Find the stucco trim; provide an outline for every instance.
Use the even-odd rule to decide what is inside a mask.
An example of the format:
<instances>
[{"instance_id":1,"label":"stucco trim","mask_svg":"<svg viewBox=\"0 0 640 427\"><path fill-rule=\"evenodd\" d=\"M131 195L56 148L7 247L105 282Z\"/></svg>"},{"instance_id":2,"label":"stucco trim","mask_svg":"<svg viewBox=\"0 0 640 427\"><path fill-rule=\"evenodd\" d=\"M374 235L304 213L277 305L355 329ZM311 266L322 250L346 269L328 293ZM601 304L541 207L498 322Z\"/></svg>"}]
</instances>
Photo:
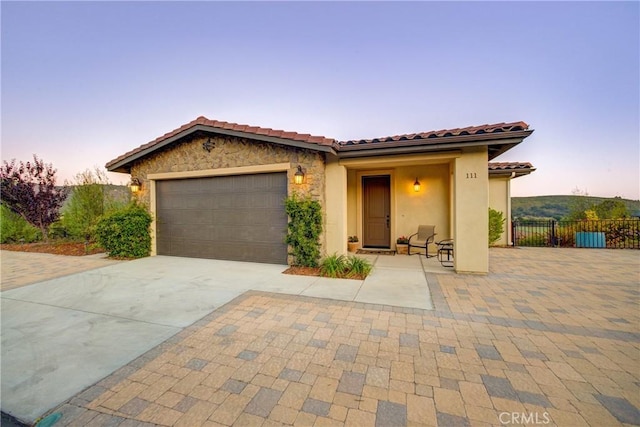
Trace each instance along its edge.
<instances>
[{"instance_id":1,"label":"stucco trim","mask_svg":"<svg viewBox=\"0 0 640 427\"><path fill-rule=\"evenodd\" d=\"M357 168L386 167L390 166L394 167L440 163L445 160L449 161L462 155L462 151L458 150L450 151L429 154L415 155L404 155L396 156L376 157L356 158L340 159L340 165L350 168Z\"/></svg>"},{"instance_id":2,"label":"stucco trim","mask_svg":"<svg viewBox=\"0 0 640 427\"><path fill-rule=\"evenodd\" d=\"M238 175L263 173L280 172L291 170L291 163L286 163L268 164L264 165L246 166L225 168L201 170L189 171L171 172L148 174L147 177L150 180L160 180L177 179L194 178L219 176Z\"/></svg>"}]
</instances>

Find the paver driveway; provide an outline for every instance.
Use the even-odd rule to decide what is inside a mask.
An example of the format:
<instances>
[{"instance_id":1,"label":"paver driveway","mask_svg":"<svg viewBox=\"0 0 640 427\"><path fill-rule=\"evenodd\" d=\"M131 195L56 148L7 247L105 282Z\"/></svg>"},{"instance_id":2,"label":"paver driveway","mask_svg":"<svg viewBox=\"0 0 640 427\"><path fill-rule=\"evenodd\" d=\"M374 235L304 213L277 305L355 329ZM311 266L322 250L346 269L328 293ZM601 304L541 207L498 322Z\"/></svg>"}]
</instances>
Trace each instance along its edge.
<instances>
[{"instance_id":1,"label":"paver driveway","mask_svg":"<svg viewBox=\"0 0 640 427\"><path fill-rule=\"evenodd\" d=\"M388 300L397 304L428 308L432 307L424 272L419 257L405 258L400 268L390 267L375 259L376 272L365 281L331 279L280 274L287 266L171 257L151 257L66 276L2 292L2 410L30 423L44 412L84 389L246 291L252 289L371 302ZM381 289L377 275L386 276L393 273L397 295L388 298ZM28 264L21 263L12 267L9 262L3 262L13 270L29 271ZM39 265L43 257L35 257L34 267ZM68 262L69 257L57 257L61 263Z\"/></svg>"},{"instance_id":2,"label":"paver driveway","mask_svg":"<svg viewBox=\"0 0 640 427\"><path fill-rule=\"evenodd\" d=\"M532 424L569 426L640 425L640 322L639 299L640 267L638 252L570 249L492 249L490 276L427 275L436 310L426 310L258 292L245 293L59 407L63 424L80 425L279 425L497 425Z\"/></svg>"}]
</instances>

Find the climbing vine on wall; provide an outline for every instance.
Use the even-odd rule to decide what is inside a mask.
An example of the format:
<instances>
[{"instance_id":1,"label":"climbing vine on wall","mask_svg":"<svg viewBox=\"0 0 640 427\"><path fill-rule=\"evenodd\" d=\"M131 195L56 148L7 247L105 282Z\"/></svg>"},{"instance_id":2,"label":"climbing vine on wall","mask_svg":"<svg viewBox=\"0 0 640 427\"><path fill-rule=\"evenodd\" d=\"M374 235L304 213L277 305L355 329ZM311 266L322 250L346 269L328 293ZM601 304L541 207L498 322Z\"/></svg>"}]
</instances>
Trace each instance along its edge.
<instances>
[{"instance_id":1,"label":"climbing vine on wall","mask_svg":"<svg viewBox=\"0 0 640 427\"><path fill-rule=\"evenodd\" d=\"M302 198L294 193L285 200L285 208L286 212L289 217L288 232L285 241L289 246L291 250L290 254L294 257L294 265L310 267L317 267L320 259L320 235L322 231L322 217L321 206L319 202L308 197Z\"/></svg>"}]
</instances>

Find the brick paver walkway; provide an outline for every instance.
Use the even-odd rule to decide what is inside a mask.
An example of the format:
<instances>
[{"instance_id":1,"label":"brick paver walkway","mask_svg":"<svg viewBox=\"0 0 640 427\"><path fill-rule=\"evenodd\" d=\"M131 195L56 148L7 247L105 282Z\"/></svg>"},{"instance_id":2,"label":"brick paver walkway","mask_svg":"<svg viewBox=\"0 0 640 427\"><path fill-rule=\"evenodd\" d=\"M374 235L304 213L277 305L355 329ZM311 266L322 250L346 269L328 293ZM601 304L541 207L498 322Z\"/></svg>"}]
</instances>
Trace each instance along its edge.
<instances>
[{"instance_id":1,"label":"brick paver walkway","mask_svg":"<svg viewBox=\"0 0 640 427\"><path fill-rule=\"evenodd\" d=\"M605 426L640 425L640 260L638 251L559 249L492 249L490 276L448 275L427 275L436 309L431 311L256 292L247 292L56 409L64 414L59 425L116 425L237 426L322 425L387 426L421 425L462 426L514 425Z\"/></svg>"},{"instance_id":2,"label":"brick paver walkway","mask_svg":"<svg viewBox=\"0 0 640 427\"><path fill-rule=\"evenodd\" d=\"M41 253L19 252L2 250L0 254L0 292L55 278L110 265L121 261L106 259L104 254L79 257L75 256L65 256Z\"/></svg>"}]
</instances>

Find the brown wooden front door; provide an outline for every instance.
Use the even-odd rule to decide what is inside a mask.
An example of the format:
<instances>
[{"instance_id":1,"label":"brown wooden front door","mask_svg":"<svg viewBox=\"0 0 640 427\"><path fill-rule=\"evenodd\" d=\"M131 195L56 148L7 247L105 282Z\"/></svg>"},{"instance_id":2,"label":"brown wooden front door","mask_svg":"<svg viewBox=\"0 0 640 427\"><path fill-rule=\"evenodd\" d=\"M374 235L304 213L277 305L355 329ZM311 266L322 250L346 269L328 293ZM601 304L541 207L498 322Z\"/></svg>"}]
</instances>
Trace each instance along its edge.
<instances>
[{"instance_id":1,"label":"brown wooden front door","mask_svg":"<svg viewBox=\"0 0 640 427\"><path fill-rule=\"evenodd\" d=\"M363 247L386 248L390 248L390 176L368 176L362 178L363 196Z\"/></svg>"}]
</instances>

